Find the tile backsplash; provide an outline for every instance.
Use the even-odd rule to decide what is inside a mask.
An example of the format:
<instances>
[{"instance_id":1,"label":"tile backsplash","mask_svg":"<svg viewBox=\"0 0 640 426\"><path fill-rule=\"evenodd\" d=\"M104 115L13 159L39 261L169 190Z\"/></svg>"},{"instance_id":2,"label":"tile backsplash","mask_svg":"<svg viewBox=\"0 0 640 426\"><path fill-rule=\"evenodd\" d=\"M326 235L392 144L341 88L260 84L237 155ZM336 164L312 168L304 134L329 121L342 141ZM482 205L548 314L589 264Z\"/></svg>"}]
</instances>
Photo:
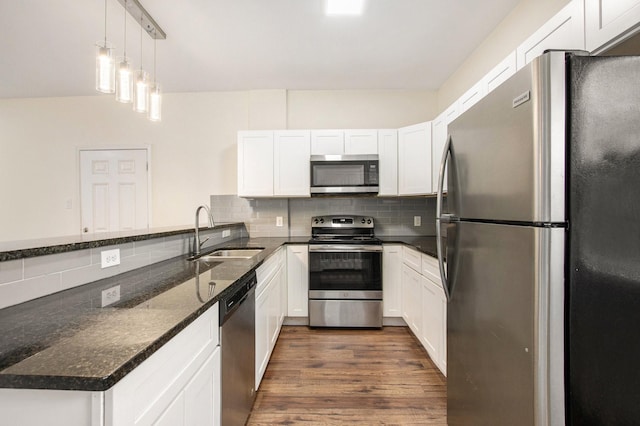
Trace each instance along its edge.
<instances>
[{"instance_id":1,"label":"tile backsplash","mask_svg":"<svg viewBox=\"0 0 640 426\"><path fill-rule=\"evenodd\" d=\"M0 262L0 309L71 288L129 271L191 252L194 238L193 232L184 234L155 238L101 247ZM202 247L206 248L247 235L242 225L230 229L230 235L222 238L222 229L201 230L202 237L210 237ZM100 251L120 248L121 264L102 269Z\"/></svg>"},{"instance_id":2,"label":"tile backsplash","mask_svg":"<svg viewBox=\"0 0 640 426\"><path fill-rule=\"evenodd\" d=\"M372 197L332 197L273 199L247 199L231 195L211 195L212 213L215 221L226 222L245 221L250 237L285 237L308 236L311 232L310 220L311 216L339 214L352 214L372 216L376 224L376 235L384 236L435 235L435 221L436 199L432 197L396 197L392 198ZM414 216L420 216L421 226L414 226ZM282 217L283 226L276 226L277 217Z\"/></svg>"}]
</instances>

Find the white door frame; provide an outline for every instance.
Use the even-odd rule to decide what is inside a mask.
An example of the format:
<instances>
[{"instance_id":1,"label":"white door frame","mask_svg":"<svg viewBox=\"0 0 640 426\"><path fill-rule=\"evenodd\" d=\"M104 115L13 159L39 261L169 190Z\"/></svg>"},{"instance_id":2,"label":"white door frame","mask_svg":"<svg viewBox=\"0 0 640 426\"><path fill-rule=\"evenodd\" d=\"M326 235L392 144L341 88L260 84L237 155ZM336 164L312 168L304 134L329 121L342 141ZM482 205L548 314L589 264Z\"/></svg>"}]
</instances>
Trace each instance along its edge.
<instances>
[{"instance_id":1,"label":"white door frame","mask_svg":"<svg viewBox=\"0 0 640 426\"><path fill-rule=\"evenodd\" d=\"M151 192L152 184L152 177L151 170L152 166L151 159L151 145L146 144L144 145L113 145L91 146L82 146L76 147L76 180L77 184L76 193L78 209L79 230L81 235L83 235L82 224L82 212L81 189L81 173L80 160L81 152L86 151L99 151L122 150L145 150L147 159L147 206L148 228L152 228L152 196Z\"/></svg>"}]
</instances>

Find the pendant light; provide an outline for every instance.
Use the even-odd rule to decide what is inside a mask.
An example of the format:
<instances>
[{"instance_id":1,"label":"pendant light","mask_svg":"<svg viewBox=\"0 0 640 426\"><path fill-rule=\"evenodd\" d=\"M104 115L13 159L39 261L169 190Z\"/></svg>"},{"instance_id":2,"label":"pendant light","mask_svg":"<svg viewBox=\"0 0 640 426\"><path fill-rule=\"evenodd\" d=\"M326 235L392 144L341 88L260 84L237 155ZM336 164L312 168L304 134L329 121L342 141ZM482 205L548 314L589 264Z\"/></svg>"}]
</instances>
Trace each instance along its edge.
<instances>
[{"instance_id":1,"label":"pendant light","mask_svg":"<svg viewBox=\"0 0 640 426\"><path fill-rule=\"evenodd\" d=\"M130 64L129 59L126 54L126 32L127 10L127 0L125 0L124 13L124 45L123 56L119 58L116 80L116 101L123 103L131 103L133 100L133 75Z\"/></svg>"},{"instance_id":2,"label":"pendant light","mask_svg":"<svg viewBox=\"0 0 640 426\"><path fill-rule=\"evenodd\" d=\"M149 98L149 80L148 73L142 69L142 40L143 28L142 17L139 22L141 27L140 34L140 69L135 74L134 96L133 101L133 110L137 112L144 113L148 112Z\"/></svg>"},{"instance_id":3,"label":"pendant light","mask_svg":"<svg viewBox=\"0 0 640 426\"><path fill-rule=\"evenodd\" d=\"M162 100L160 86L157 82L156 63L156 48L157 36L154 29L154 58L153 79L153 83L150 90L149 95L149 102L148 119L151 121L161 121L161 110Z\"/></svg>"},{"instance_id":4,"label":"pendant light","mask_svg":"<svg viewBox=\"0 0 640 426\"><path fill-rule=\"evenodd\" d=\"M115 64L113 55L114 47L111 43L108 43L106 34L107 30L107 1L105 0L105 7L104 18L105 16L104 42L97 42L96 69L96 90L102 93L115 93Z\"/></svg>"}]
</instances>

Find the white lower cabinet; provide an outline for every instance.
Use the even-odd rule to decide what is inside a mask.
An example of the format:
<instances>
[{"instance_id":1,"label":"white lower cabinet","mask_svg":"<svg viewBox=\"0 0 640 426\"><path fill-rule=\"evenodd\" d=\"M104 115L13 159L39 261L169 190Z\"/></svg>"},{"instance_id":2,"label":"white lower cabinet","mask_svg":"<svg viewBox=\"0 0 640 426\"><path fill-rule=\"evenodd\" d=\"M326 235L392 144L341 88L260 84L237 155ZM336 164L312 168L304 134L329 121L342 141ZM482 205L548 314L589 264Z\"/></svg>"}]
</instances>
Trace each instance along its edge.
<instances>
[{"instance_id":1,"label":"white lower cabinet","mask_svg":"<svg viewBox=\"0 0 640 426\"><path fill-rule=\"evenodd\" d=\"M256 290L255 335L255 387L257 391L267 367L270 357L279 335L284 318L287 305L283 297L286 290L284 249L280 248L262 265L257 270L258 283Z\"/></svg>"},{"instance_id":2,"label":"white lower cabinet","mask_svg":"<svg viewBox=\"0 0 640 426\"><path fill-rule=\"evenodd\" d=\"M446 375L446 328L447 302L440 280L437 260L432 257L418 252L405 246L403 250L402 279L402 314L403 318L411 330L427 351L430 357L442 373Z\"/></svg>"},{"instance_id":3,"label":"white lower cabinet","mask_svg":"<svg viewBox=\"0 0 640 426\"><path fill-rule=\"evenodd\" d=\"M309 276L308 251L308 245L287 245L287 280L288 302L287 316L292 317L308 317L308 298Z\"/></svg>"},{"instance_id":4,"label":"white lower cabinet","mask_svg":"<svg viewBox=\"0 0 640 426\"><path fill-rule=\"evenodd\" d=\"M218 425L220 421L220 356L218 314L218 305L216 304L110 389L105 392L105 426L134 425Z\"/></svg>"},{"instance_id":5,"label":"white lower cabinet","mask_svg":"<svg viewBox=\"0 0 640 426\"><path fill-rule=\"evenodd\" d=\"M401 300L402 290L401 286L402 278L402 245L384 245L383 247L383 317L402 317L402 298Z\"/></svg>"},{"instance_id":6,"label":"white lower cabinet","mask_svg":"<svg viewBox=\"0 0 640 426\"><path fill-rule=\"evenodd\" d=\"M402 315L404 320L415 335L420 339L422 324L422 309L421 286L421 275L406 264L403 264L402 269Z\"/></svg>"}]
</instances>

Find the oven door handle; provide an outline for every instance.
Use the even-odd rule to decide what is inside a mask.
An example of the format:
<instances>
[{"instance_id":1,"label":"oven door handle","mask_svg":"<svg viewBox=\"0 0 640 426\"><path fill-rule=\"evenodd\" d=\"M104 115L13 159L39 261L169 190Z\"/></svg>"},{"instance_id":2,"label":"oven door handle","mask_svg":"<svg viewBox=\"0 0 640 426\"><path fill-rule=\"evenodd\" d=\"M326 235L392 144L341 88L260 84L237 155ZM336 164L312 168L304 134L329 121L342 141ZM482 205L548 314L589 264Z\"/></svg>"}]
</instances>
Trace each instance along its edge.
<instances>
[{"instance_id":1,"label":"oven door handle","mask_svg":"<svg viewBox=\"0 0 640 426\"><path fill-rule=\"evenodd\" d=\"M382 245L358 245L341 244L337 245L309 245L309 252L327 252L325 253L334 252L382 252L383 250Z\"/></svg>"}]
</instances>

